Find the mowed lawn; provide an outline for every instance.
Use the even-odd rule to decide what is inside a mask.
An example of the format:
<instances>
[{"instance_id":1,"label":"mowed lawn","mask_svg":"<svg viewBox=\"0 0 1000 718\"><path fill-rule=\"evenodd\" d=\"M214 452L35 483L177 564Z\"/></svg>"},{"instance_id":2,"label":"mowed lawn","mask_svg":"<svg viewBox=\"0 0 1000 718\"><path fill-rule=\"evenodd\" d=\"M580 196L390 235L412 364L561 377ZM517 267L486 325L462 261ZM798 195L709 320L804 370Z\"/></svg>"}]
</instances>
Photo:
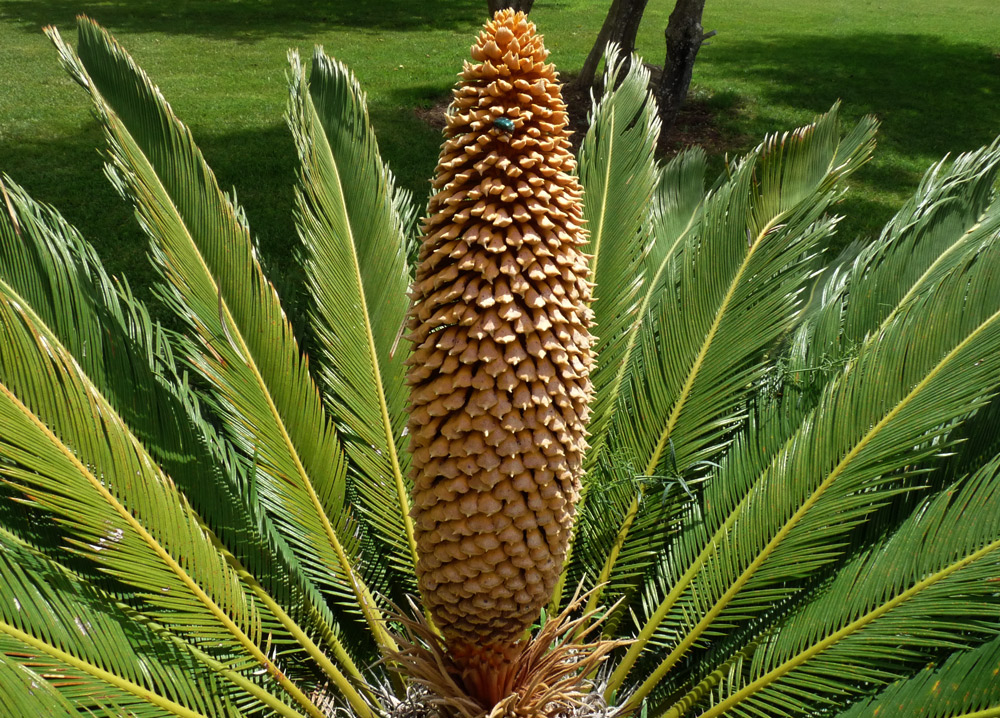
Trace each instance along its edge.
<instances>
[{"instance_id":1,"label":"mowed lawn","mask_svg":"<svg viewBox=\"0 0 1000 718\"><path fill-rule=\"evenodd\" d=\"M371 4L356 0L100 0L0 0L0 169L41 200L55 204L97 247L112 274L127 274L143 295L152 277L145 258L145 241L125 205L102 177L102 139L84 93L67 78L40 28L53 23L73 42L75 14L86 13L110 29L161 88L179 116L189 124L224 188L235 190L279 288L294 281L292 208L296 158L284 121L288 48L296 48L307 57L317 43L352 68L366 90L383 153L402 183L424 201L440 138L414 111L434 104L451 86L486 11L486 0L386 0ZM876 234L932 162L945 154L977 148L1000 136L1000 11L995 0L708 0L704 25L719 32L698 58L694 94L716 111L715 121L731 154L750 148L766 133L790 129L841 100L846 121L871 112L883 121L876 158L855 177L843 205L842 239ZM580 66L601 23L607 4L586 0L538 0L532 13L561 72L571 74ZM663 62L663 30L673 2L650 0L637 47L648 62Z\"/></svg>"}]
</instances>

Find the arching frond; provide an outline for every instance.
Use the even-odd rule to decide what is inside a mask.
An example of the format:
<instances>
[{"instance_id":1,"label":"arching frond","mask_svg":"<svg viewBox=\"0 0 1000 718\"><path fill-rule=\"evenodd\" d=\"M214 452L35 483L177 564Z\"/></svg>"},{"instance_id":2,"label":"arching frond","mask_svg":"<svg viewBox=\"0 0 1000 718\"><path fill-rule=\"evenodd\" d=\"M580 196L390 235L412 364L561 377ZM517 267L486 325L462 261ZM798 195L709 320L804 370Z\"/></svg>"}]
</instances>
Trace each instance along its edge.
<instances>
[{"instance_id":1,"label":"arching frond","mask_svg":"<svg viewBox=\"0 0 1000 718\"><path fill-rule=\"evenodd\" d=\"M24 484L33 500L74 518L75 538L102 567L108 558L117 568L109 570L153 602L148 615L196 642L205 640L205 617L237 614L228 628L217 627L258 657L246 665L264 665L264 641L289 642L298 629L292 615L304 620L309 632L319 635L350 674L359 674L340 644L333 616L260 515L239 494L239 479L213 451L209 429L190 412L197 410L169 380L171 367L140 303L111 285L88 245L55 213L32 202L18 186L5 184L8 213L0 216L0 301L3 305L4 394L17 418L3 425L10 458L48 446L54 454L39 453L7 468L16 479L29 464L37 467ZM218 536L200 528L202 522L158 466L174 469L188 495L201 500L220 529ZM187 560L186 549L202 553L203 581L176 561ZM187 616L173 605L191 591L202 599L200 609ZM137 532L133 554L117 556L115 547L131 527ZM105 494L101 488L118 484L111 473L101 474L109 465L125 485L124 495ZM331 675L349 688L341 673L324 658ZM148 585L158 580L155 565L166 582L150 594ZM48 358L40 364L32 359L32 346ZM85 410L95 412L96 425L83 420ZM220 539L234 545L231 551L216 549ZM65 497L40 500L46 490ZM74 493L62 482L81 482ZM128 474L129 462L144 467ZM138 510L140 524L128 522ZM74 500L91 508L80 512ZM158 489L143 482L164 482ZM235 581L248 583L235 592ZM258 613L271 614L261 624ZM146 453L142 438L155 453ZM31 522L21 527L34 533ZM226 659L240 661L225 650ZM51 361L49 373L40 370ZM59 285L58 294L46 289ZM88 327L101 327L89 335Z\"/></svg>"},{"instance_id":2,"label":"arching frond","mask_svg":"<svg viewBox=\"0 0 1000 718\"><path fill-rule=\"evenodd\" d=\"M594 101L589 128L581 146L578 171L584 194L584 211L590 238L582 250L591 253L591 279L596 285L592 306L596 328L598 364L591 377L594 391L589 426L592 444L585 457L585 485L578 512L599 511L613 489L597 468L606 450L607 426L621 406L624 371L635 343L643 294L644 261L653 246L652 223L649 209L659 182L666 185L653 155L659 135L659 120L648 85L649 73L637 57L629 63L627 72L619 49L612 43L607 50L603 96ZM572 563L574 552L583 547L583 561L591 561L590 535L579 535L575 538L563 573L552 600L552 610L558 612L566 580L578 582L581 575L580 567ZM598 505L592 509L588 502L591 488L596 488ZM585 534L593 522L581 521Z\"/></svg>"},{"instance_id":3,"label":"arching frond","mask_svg":"<svg viewBox=\"0 0 1000 718\"><path fill-rule=\"evenodd\" d=\"M676 255L668 255L639 332L639 349L631 358L624 410L617 412L609 440L613 460L628 467L633 476L659 478L661 485L673 481L691 482L706 474L707 462L719 457L734 427L743 417L745 398L771 365L768 350L791 328L800 308L800 295L813 268L813 259L836 225L823 214L839 194L837 183L869 158L875 122L865 121L841 142L836 109L806 128L771 138L732 168L731 176L704 200ZM638 554L626 546L642 500L638 484L624 513L604 519L614 528L615 542L595 580L619 591L630 583L616 580L616 571L634 575L634 567L616 567L621 551ZM660 550L646 541L648 550Z\"/></svg>"},{"instance_id":4,"label":"arching frond","mask_svg":"<svg viewBox=\"0 0 1000 718\"><path fill-rule=\"evenodd\" d=\"M684 628L668 642L671 648L636 693L641 697L709 631L718 636L798 590L796 581L830 563L840 554L845 534L901 487L897 473L940 452L950 424L986 402L998 383L997 363L1000 359L1000 290L990 278L1000 247L995 241L976 256L969 256L934 289L908 304L877 337L872 337L840 376L828 385L814 411L744 492L731 490L747 484L727 480L727 472L719 471L705 492L708 540L698 535L693 560L658 608L631 652L636 658L656 625L672 613Z\"/></svg>"},{"instance_id":5,"label":"arching frond","mask_svg":"<svg viewBox=\"0 0 1000 718\"><path fill-rule=\"evenodd\" d=\"M37 671L35 689L44 693L51 688L61 700L52 701L98 711L114 709L138 716L226 716L232 708L229 687L218 673L175 644L118 610L111 600L52 561L31 551L4 530L0 532L0 655L24 671Z\"/></svg>"},{"instance_id":6,"label":"arching frond","mask_svg":"<svg viewBox=\"0 0 1000 718\"><path fill-rule=\"evenodd\" d=\"M836 184L868 159L874 122L868 122L842 142L839 138L837 114L835 110L808 127L769 140L733 169L732 177L703 202L697 232L688 232L682 252L661 277L662 296L650 308L650 318L643 332L642 371L632 372L629 387L633 411L623 413L615 431L623 457L644 475L660 474L674 464L685 473L698 461L719 454L718 441L735 419L744 393L735 388L752 385L764 366L762 355L789 326L799 308L798 295L813 266L810 261L834 227L822 214L840 194Z\"/></svg>"},{"instance_id":7,"label":"arching frond","mask_svg":"<svg viewBox=\"0 0 1000 718\"><path fill-rule=\"evenodd\" d=\"M869 334L876 332L912 299L932 289L938 280L961 261L967 252L974 252L998 230L1000 215L992 205L996 200L992 190L1000 170L1000 149L997 145L961 155L950 163L943 160L927 171L916 193L887 225L879 239L862 249L852 260L831 270L822 286L816 290L817 299L794 337L785 374L790 391L815 391L842 366Z\"/></svg>"},{"instance_id":8,"label":"arching frond","mask_svg":"<svg viewBox=\"0 0 1000 718\"><path fill-rule=\"evenodd\" d=\"M700 215L698 210L705 197L706 156L699 148L679 153L660 169L659 181L650 206L648 221L651 227L651 242L643 260L645 280L639 290L639 302L632 327L626 337L622 357L609 388L614 394L618 408L609 412L629 410L623 389L630 371L641 370L641 363L637 362L641 324L648 319L648 310L663 290L662 280L686 237L696 230ZM588 492L578 509L586 515L578 523L580 533L576 540L576 563L568 568L568 574L575 582L602 563L615 549L619 526L607 520L608 516L626 516L638 487L657 485L649 500L663 503L669 499L671 505L684 501L690 489L679 482L663 482L653 477L636 477L632 467L602 450L593 462L588 477ZM660 510L646 512L644 524L630 529L634 539L625 554L617 557L619 576L627 580L640 575L655 557L649 543L641 538L651 531L662 536L670 522L671 508L665 505Z\"/></svg>"},{"instance_id":9,"label":"arching frond","mask_svg":"<svg viewBox=\"0 0 1000 718\"><path fill-rule=\"evenodd\" d=\"M47 332L8 296L0 296L3 357L0 361L0 420L5 428L0 441L0 454L6 461L0 471L29 497L31 503L57 515L68 533L75 550L130 587L145 606L146 615L186 635L194 644L207 647L233 671L244 672L272 664L262 648L267 633L284 633L279 621L252 593L168 477L162 473L114 411ZM303 706L312 705L307 695L278 670L271 677Z\"/></svg>"},{"instance_id":10,"label":"arching frond","mask_svg":"<svg viewBox=\"0 0 1000 718\"><path fill-rule=\"evenodd\" d=\"M653 155L658 142L660 123L652 95L648 88L649 72L637 56L627 63L616 45L607 48L603 95L594 101L589 128L581 145L578 172L584 191L584 215L589 233L589 242L582 249L591 255L591 281L595 283L593 308L596 327L598 366L592 376L594 392L590 430L595 439L587 456L588 468L596 464L604 449L605 426L618 408L618 396L621 390L620 366L626 361L630 337L636 326L644 268L643 260L650 248L651 231L649 209L659 178L659 170Z\"/></svg>"},{"instance_id":11,"label":"arching frond","mask_svg":"<svg viewBox=\"0 0 1000 718\"><path fill-rule=\"evenodd\" d=\"M255 255L241 211L220 191L191 136L150 81L111 37L85 17L79 24L79 58L51 28L49 32L69 73L90 92L110 144L113 173L120 190L134 203L141 224L151 237L154 256L168 284L163 289L167 301L189 325L196 339L183 345L187 360L207 383L230 440L252 461L263 506L311 579L338 600L345 610L359 613L384 645L391 645L373 598L357 570L358 548L344 501L346 465L333 427L322 412L321 399L272 286L266 281Z\"/></svg>"},{"instance_id":12,"label":"arching frond","mask_svg":"<svg viewBox=\"0 0 1000 718\"><path fill-rule=\"evenodd\" d=\"M778 627L746 667L745 684L701 713L702 718L725 715L750 716L763 712L807 715L831 696L857 695L931 661L940 649L979 643L986 636L995 635L1000 609L996 604L994 581L1000 569L1000 456L970 478L922 504L890 539L850 561L816 597ZM892 706L899 716L908 714L898 703ZM975 693L967 690L970 705Z\"/></svg>"},{"instance_id":13,"label":"arching frond","mask_svg":"<svg viewBox=\"0 0 1000 718\"><path fill-rule=\"evenodd\" d=\"M409 487L405 475L408 458L403 452L405 415L404 351L396 346L406 314L408 280L404 224L411 198L395 188L392 175L379 157L374 132L368 119L365 97L349 70L316 48L309 81L296 53L292 54L289 121L298 149L301 171L298 199L298 228L304 246L307 283L311 299L312 323L325 401L335 421L356 480L353 495L381 545L368 556L380 571L387 547L393 559L395 588L413 591L413 566L416 560L412 522L409 517Z\"/></svg>"}]
</instances>

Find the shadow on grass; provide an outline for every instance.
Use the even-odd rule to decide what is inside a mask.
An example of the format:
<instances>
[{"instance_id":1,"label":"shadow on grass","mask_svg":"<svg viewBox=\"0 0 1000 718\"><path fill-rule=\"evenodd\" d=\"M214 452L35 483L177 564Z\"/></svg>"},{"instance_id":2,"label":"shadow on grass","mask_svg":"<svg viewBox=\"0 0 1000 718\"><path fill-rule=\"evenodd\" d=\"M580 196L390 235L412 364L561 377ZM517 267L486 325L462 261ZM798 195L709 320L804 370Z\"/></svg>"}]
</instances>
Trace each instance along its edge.
<instances>
[{"instance_id":1,"label":"shadow on grass","mask_svg":"<svg viewBox=\"0 0 1000 718\"><path fill-rule=\"evenodd\" d=\"M874 114L881 122L874 159L849 182L852 189L835 211L846 215L840 230L843 242L858 236L875 236L917 186L928 166L944 156L972 150L992 142L1000 133L1000 56L995 48L969 43L955 43L930 35L872 33L841 36L786 35L728 44L721 40L705 50L699 61L712 65L712 76L737 83L750 81L756 94L748 114L729 123L758 141L765 133L785 130L804 119L803 113L825 113L838 98L842 101L843 128L848 129L864 114Z\"/></svg>"},{"instance_id":2,"label":"shadow on grass","mask_svg":"<svg viewBox=\"0 0 1000 718\"><path fill-rule=\"evenodd\" d=\"M359 2L355 0L177 0L167 3L156 0L9 0L0 1L0 19L16 24L24 31L35 33L45 24L70 25L77 14L86 14L118 32L156 32L170 34L185 34L250 42L272 35L291 36L312 35L323 26L357 28L364 31L391 30L396 33L410 30L474 28L487 18L486 2L479 0L435 0L431 2L413 2L409 0L382 0L378 2Z\"/></svg>"},{"instance_id":3,"label":"shadow on grass","mask_svg":"<svg viewBox=\"0 0 1000 718\"><path fill-rule=\"evenodd\" d=\"M858 34L846 36L784 36L731 44L716 42L704 56L722 76L750 79L760 89L759 103L754 107L759 121L775 130L785 122L771 110L783 106L823 113L839 98L848 118L870 113L881 119L880 141L903 154L938 157L948 152L972 149L992 141L1000 132L1000 56L996 48L964 43L953 43L930 35Z\"/></svg>"},{"instance_id":4,"label":"shadow on grass","mask_svg":"<svg viewBox=\"0 0 1000 718\"><path fill-rule=\"evenodd\" d=\"M149 303L156 274L148 259L148 240L133 216L132 206L120 197L103 175L103 155L94 148L104 149L103 137L96 126L73 138L20 144L6 149L3 170L35 199L53 206L94 245L109 274L126 277L138 296ZM294 187L296 176L296 161L292 138L283 123L263 130L214 135L191 128L223 191L231 193L235 186L238 201L245 211L267 275L291 305L296 302L300 280L295 256L299 243L293 223Z\"/></svg>"},{"instance_id":5,"label":"shadow on grass","mask_svg":"<svg viewBox=\"0 0 1000 718\"><path fill-rule=\"evenodd\" d=\"M74 137L25 143L4 148L3 172L28 191L34 199L52 205L94 245L110 275L126 277L138 296L151 305L157 318L172 326L172 320L156 308L151 287L158 277L148 258L148 240L136 221L130 205L118 195L103 175L105 141L96 122ZM302 275L297 259L299 242L294 223L294 195L298 166L293 142L288 128L282 123L259 130L218 133L193 125L191 129L223 192L234 192L247 217L266 275L275 284L288 314L295 316L302 305ZM379 104L370 108L382 154L401 185L410 189L420 210L425 206L441 134L427 127L411 109L400 110ZM431 92L427 87L400 91L402 97L419 105L419 98Z\"/></svg>"}]
</instances>

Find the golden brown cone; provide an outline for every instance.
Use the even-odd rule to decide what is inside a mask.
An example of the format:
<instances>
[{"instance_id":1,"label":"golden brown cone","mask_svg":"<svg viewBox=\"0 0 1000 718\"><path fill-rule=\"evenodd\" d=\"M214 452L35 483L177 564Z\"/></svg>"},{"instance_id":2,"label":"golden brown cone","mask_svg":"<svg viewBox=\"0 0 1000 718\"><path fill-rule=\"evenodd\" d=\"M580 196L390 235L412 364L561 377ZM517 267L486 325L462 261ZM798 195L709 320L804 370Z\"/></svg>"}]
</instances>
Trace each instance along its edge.
<instances>
[{"instance_id":1,"label":"golden brown cone","mask_svg":"<svg viewBox=\"0 0 1000 718\"><path fill-rule=\"evenodd\" d=\"M408 363L414 518L419 557L417 569L422 595L453 651L494 643L500 654L529 627L551 595L564 559L579 491L593 358L587 257L577 249L585 241L579 188L566 130L567 116L556 74L533 24L523 14L504 9L485 26L471 52L475 64L466 62L450 110L411 297L413 302L407 325L414 348Z\"/></svg>"}]
</instances>

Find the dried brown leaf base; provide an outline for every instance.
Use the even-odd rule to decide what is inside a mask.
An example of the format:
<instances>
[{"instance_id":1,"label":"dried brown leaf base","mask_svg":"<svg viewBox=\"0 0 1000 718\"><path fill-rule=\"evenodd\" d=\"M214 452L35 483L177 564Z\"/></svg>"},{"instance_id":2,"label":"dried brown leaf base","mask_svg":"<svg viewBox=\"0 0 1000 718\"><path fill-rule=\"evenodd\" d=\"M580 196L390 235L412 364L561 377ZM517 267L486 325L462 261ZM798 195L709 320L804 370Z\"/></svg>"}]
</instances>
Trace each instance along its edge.
<instances>
[{"instance_id":1,"label":"dried brown leaf base","mask_svg":"<svg viewBox=\"0 0 1000 718\"><path fill-rule=\"evenodd\" d=\"M614 649L627 644L623 641L589 640L600 626L593 613L571 617L585 597L578 597L558 616L548 621L534 636L514 643L474 646L467 644L447 645L418 612L415 619L403 616L393 617L403 626L404 634L397 637L398 651L386 657L386 663L410 684L406 699L386 708L389 718L611 718L617 711L604 702L597 680L598 670Z\"/></svg>"},{"instance_id":2,"label":"dried brown leaf base","mask_svg":"<svg viewBox=\"0 0 1000 718\"><path fill-rule=\"evenodd\" d=\"M603 688L599 681L595 681L592 687L576 701L552 706L549 711L539 714L551 718L617 718L621 715L619 707L607 704L602 697ZM455 714L439 704L426 688L419 686L413 686L405 700L390 705L391 701L384 705L386 718L451 718ZM479 715L486 717L491 716L495 717L510 715L526 716L526 713L489 712L482 711Z\"/></svg>"}]
</instances>

